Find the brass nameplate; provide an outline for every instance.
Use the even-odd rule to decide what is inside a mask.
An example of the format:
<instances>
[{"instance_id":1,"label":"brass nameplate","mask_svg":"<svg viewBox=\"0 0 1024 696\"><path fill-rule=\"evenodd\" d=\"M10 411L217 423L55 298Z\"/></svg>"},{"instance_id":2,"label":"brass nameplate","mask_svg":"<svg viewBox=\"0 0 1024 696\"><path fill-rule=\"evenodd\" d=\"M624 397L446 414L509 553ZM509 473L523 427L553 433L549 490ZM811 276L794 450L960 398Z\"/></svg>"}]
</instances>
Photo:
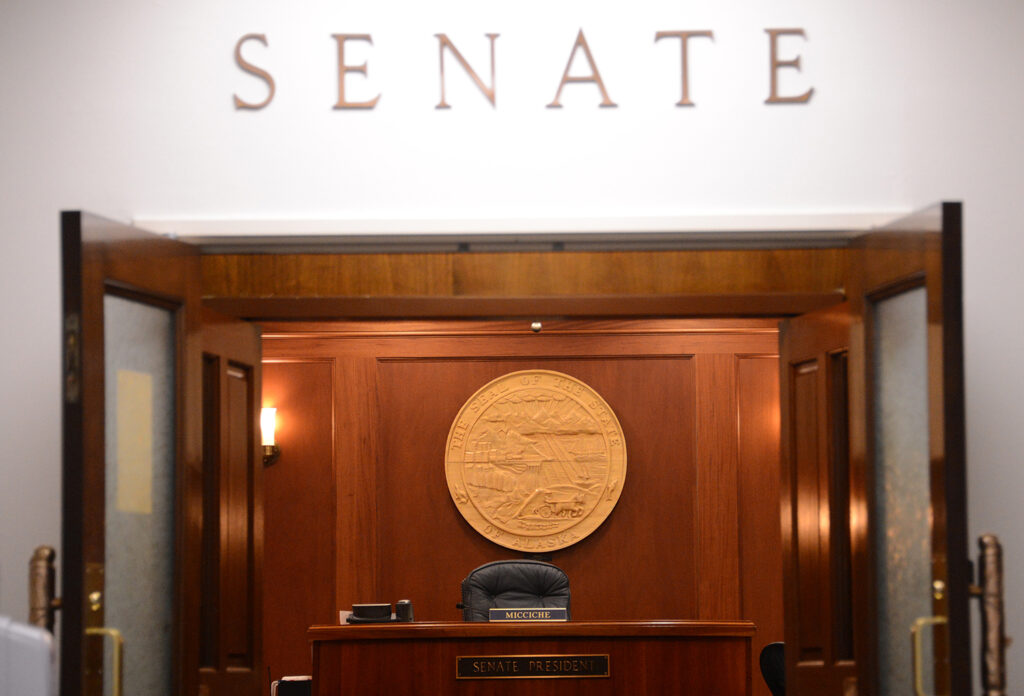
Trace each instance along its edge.
<instances>
[{"instance_id":1,"label":"brass nameplate","mask_svg":"<svg viewBox=\"0 0 1024 696\"><path fill-rule=\"evenodd\" d=\"M564 622L568 620L568 609L559 607L551 608L489 608L489 622L523 622L527 621L538 622Z\"/></svg>"},{"instance_id":2,"label":"brass nameplate","mask_svg":"<svg viewBox=\"0 0 1024 696\"><path fill-rule=\"evenodd\" d=\"M550 678L605 678L610 676L610 659L608 654L559 654L555 655L508 655L456 656L456 679L527 679Z\"/></svg>"}]
</instances>

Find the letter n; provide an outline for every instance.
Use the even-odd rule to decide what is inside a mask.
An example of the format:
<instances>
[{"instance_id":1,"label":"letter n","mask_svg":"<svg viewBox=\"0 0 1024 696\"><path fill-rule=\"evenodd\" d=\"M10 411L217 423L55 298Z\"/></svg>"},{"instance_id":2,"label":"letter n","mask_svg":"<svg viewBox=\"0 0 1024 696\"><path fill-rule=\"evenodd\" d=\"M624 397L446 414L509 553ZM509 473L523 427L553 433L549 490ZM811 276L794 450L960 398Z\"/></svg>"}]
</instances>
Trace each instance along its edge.
<instances>
[{"instance_id":1,"label":"letter n","mask_svg":"<svg viewBox=\"0 0 1024 696\"><path fill-rule=\"evenodd\" d=\"M445 68L445 49L448 48L480 90L494 107L496 103L495 54L495 41L499 34L486 34L490 41L490 87L485 85L479 76L445 34L435 34L439 41L441 99L435 108L442 109L451 108L446 99Z\"/></svg>"}]
</instances>

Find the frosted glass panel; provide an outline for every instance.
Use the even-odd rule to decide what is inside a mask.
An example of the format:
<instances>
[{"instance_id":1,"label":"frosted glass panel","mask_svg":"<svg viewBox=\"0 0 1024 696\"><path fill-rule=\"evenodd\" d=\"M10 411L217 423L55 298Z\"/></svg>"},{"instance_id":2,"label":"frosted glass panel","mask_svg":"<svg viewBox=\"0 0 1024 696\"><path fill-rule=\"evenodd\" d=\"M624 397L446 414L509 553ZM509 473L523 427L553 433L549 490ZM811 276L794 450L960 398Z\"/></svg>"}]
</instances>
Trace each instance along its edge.
<instances>
[{"instance_id":1,"label":"frosted glass panel","mask_svg":"<svg viewBox=\"0 0 1024 696\"><path fill-rule=\"evenodd\" d=\"M175 410L174 319L171 311L109 295L104 298L106 463L105 520L105 625L122 631L125 639L124 694L170 695L173 623ZM104 674L104 694L110 694L112 687L109 639Z\"/></svg>"},{"instance_id":2,"label":"frosted glass panel","mask_svg":"<svg viewBox=\"0 0 1024 696\"><path fill-rule=\"evenodd\" d=\"M930 520L926 289L918 288L880 301L874 306L872 358L875 375L876 527L880 681L882 694L914 694L913 685L910 628L918 617L931 616ZM931 670L925 670L927 693L934 693ZM928 644L926 655L933 654Z\"/></svg>"}]
</instances>

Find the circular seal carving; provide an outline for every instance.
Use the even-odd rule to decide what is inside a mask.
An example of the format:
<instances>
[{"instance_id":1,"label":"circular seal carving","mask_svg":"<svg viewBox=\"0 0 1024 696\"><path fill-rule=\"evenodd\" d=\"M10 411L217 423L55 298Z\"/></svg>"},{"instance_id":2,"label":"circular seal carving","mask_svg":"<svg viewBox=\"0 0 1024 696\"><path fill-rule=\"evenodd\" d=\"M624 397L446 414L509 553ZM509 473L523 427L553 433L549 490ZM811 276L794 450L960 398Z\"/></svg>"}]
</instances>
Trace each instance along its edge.
<instances>
[{"instance_id":1,"label":"circular seal carving","mask_svg":"<svg viewBox=\"0 0 1024 696\"><path fill-rule=\"evenodd\" d=\"M549 370L529 370L509 373L486 384L464 404L453 423L447 440L445 462L447 485L457 509L474 529L498 545L521 551L550 551L570 546L588 536L608 517L618 500L626 474L626 447L620 422L603 398L588 385L569 375Z\"/></svg>"}]
</instances>

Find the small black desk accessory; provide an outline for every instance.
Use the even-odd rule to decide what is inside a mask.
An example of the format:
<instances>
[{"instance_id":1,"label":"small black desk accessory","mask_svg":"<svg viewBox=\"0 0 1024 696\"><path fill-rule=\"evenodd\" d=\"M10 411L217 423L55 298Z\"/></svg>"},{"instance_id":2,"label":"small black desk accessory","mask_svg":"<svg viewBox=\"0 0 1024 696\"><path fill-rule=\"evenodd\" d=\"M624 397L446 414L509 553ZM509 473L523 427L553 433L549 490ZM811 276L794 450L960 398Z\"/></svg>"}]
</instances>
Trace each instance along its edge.
<instances>
[{"instance_id":1,"label":"small black desk accessory","mask_svg":"<svg viewBox=\"0 0 1024 696\"><path fill-rule=\"evenodd\" d=\"M410 622L414 621L412 601L405 599L397 601L394 614L390 603L376 603L356 604L352 605L352 613L346 618L346 622L352 624L372 624L402 622Z\"/></svg>"}]
</instances>

